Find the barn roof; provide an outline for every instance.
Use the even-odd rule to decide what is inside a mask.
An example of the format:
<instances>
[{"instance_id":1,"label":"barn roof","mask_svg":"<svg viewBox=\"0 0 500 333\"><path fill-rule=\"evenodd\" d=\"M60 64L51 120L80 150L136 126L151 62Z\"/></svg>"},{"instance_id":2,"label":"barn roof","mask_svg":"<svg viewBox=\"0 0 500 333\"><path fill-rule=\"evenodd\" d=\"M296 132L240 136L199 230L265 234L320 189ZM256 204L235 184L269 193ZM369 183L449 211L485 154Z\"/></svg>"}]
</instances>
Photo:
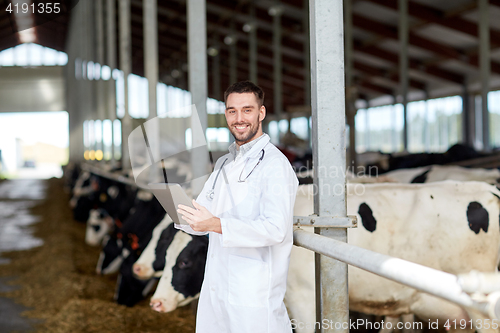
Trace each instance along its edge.
<instances>
[{"instance_id":1,"label":"barn roof","mask_svg":"<svg viewBox=\"0 0 500 333\"><path fill-rule=\"evenodd\" d=\"M423 99L426 92L432 97L460 94L466 81L471 91L479 91L479 66L478 9L476 0L409 0L410 25L409 48L410 99ZM397 96L399 87L398 58L398 0L352 0L353 10L353 65L354 85L361 99L370 100L384 96ZM254 22L257 28L258 46L258 82L267 93L267 100L272 106L273 86L273 42L271 8L276 5L277 1L261 0L253 1L207 0L207 17L208 47L218 47L221 67L221 90L229 84L229 46L224 43L226 36L236 36L238 79L247 79L249 68L248 24ZM164 83L187 89L187 55L186 0L158 0L159 77ZM304 26L304 0L281 0L280 5L283 10L281 19L282 29L283 95L284 108L305 104L305 66L304 45L307 41ZM61 51L65 50L68 25L72 11L36 27L36 43ZM492 19L500 16L500 0L490 0L491 86L494 90L500 88L500 20ZM132 12L132 33L133 73L143 76L143 29L142 0L131 0ZM20 44L18 34L11 33L16 26L13 16L5 11L0 11L0 50ZM214 86L209 83L209 96L216 98ZM208 76L211 83L212 68L208 62ZM255 6L255 19L250 14L251 6ZM35 22L40 23L43 19L35 15ZM116 21L118 27L118 7ZM180 75L172 75L174 70Z\"/></svg>"}]
</instances>

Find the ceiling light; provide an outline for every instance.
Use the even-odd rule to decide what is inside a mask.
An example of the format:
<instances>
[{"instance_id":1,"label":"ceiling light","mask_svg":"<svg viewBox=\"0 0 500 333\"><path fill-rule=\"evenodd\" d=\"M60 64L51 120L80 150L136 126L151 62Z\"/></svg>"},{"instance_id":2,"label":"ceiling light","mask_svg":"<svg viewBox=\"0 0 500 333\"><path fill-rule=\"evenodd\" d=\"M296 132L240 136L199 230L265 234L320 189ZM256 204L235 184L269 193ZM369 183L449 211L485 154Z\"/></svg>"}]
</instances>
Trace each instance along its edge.
<instances>
[{"instance_id":1,"label":"ceiling light","mask_svg":"<svg viewBox=\"0 0 500 333\"><path fill-rule=\"evenodd\" d=\"M219 54L219 50L215 47L209 47L207 50L207 54L212 57L214 57L218 55Z\"/></svg>"}]
</instances>

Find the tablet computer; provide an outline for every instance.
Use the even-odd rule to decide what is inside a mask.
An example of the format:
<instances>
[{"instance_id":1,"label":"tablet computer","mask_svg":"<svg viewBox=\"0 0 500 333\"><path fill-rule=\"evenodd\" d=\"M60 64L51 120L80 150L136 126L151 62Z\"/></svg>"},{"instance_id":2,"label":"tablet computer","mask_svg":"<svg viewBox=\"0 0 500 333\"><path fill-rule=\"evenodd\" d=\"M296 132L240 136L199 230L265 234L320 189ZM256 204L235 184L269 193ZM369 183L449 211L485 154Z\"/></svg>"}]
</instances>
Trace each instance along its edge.
<instances>
[{"instance_id":1,"label":"tablet computer","mask_svg":"<svg viewBox=\"0 0 500 333\"><path fill-rule=\"evenodd\" d=\"M172 219L176 224L182 224L187 225L188 223L182 219L180 214L177 213L178 205L181 204L194 208L192 201L181 186L179 184L171 183L152 183L147 184L157 199Z\"/></svg>"}]
</instances>

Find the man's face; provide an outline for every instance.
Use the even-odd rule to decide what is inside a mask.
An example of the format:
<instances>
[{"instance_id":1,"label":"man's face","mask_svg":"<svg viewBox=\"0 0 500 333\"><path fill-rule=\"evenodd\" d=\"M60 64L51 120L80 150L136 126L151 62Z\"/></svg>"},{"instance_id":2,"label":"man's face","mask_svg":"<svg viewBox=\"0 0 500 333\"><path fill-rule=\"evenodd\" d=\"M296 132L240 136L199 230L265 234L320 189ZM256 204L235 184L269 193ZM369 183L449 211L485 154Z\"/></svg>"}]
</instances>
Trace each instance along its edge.
<instances>
[{"instance_id":1,"label":"man's face","mask_svg":"<svg viewBox=\"0 0 500 333\"><path fill-rule=\"evenodd\" d=\"M265 117L266 111L264 106L260 106L254 93L232 93L227 97L226 104L226 109L225 114L227 123L230 131L234 137L237 144L241 145L251 141L262 134L261 122Z\"/></svg>"}]
</instances>

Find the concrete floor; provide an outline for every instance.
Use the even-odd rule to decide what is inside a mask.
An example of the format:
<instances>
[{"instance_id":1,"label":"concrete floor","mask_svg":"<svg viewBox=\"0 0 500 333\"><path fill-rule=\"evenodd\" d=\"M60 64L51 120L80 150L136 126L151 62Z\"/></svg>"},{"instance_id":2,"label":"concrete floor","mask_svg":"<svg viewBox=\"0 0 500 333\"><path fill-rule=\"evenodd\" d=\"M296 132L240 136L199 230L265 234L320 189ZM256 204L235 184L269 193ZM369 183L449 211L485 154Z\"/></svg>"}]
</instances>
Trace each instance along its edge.
<instances>
[{"instance_id":1,"label":"concrete floor","mask_svg":"<svg viewBox=\"0 0 500 333\"><path fill-rule=\"evenodd\" d=\"M21 250L39 246L43 243L42 240L33 237L29 226L38 221L37 217L31 215L29 209L35 205L39 199L43 199L45 191L45 186L43 180L30 179L28 180L7 180L0 183L0 264L8 264L9 261L1 256L2 252L16 250ZM15 303L13 299L4 297L0 297L0 333L19 332L34 332L33 326L38 320L22 317L20 313L30 309ZM16 277L10 277L8 278L0 278L0 293L14 290L14 287L7 285L8 282Z\"/></svg>"}]
</instances>

